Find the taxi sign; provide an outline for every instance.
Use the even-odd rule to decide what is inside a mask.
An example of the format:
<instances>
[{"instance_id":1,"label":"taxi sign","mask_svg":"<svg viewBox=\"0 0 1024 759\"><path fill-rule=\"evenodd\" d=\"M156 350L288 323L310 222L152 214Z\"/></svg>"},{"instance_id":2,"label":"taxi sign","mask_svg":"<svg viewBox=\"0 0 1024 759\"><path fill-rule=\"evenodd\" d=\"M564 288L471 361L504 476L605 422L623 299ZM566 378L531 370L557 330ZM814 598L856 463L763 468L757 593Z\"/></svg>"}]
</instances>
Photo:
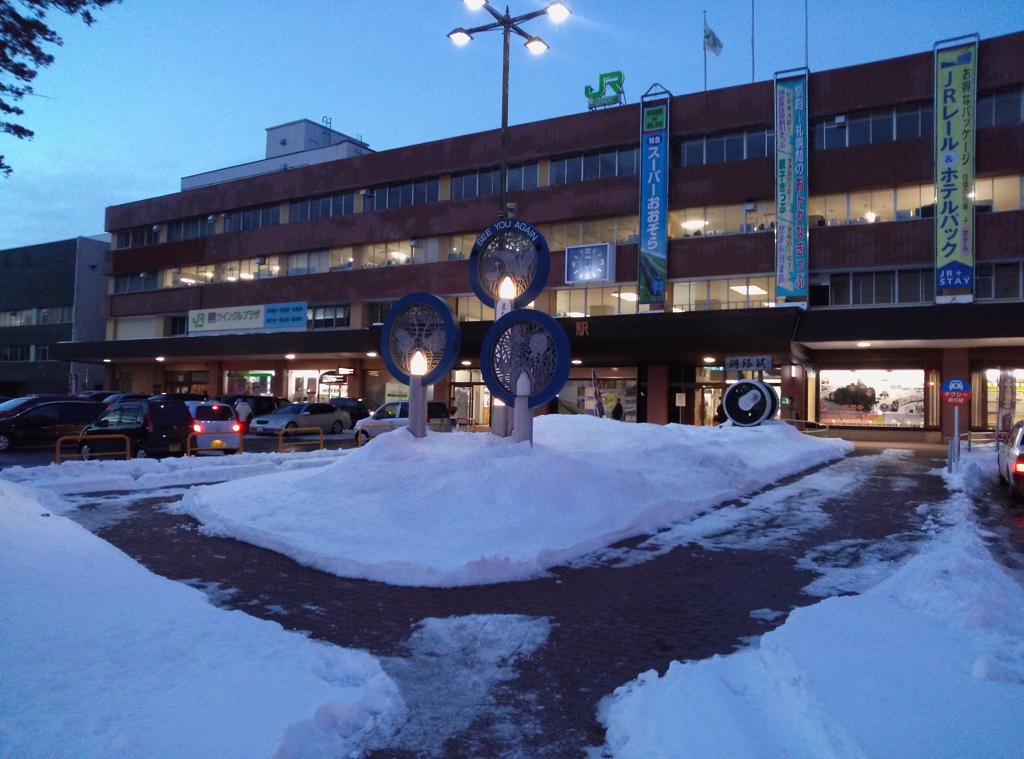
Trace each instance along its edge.
<instances>
[{"instance_id":1,"label":"taxi sign","mask_svg":"<svg viewBox=\"0 0 1024 759\"><path fill-rule=\"evenodd\" d=\"M958 406L966 404L970 400L972 392L970 384L965 380L958 378L950 378L943 383L941 387L941 394L944 401L951 405Z\"/></svg>"}]
</instances>

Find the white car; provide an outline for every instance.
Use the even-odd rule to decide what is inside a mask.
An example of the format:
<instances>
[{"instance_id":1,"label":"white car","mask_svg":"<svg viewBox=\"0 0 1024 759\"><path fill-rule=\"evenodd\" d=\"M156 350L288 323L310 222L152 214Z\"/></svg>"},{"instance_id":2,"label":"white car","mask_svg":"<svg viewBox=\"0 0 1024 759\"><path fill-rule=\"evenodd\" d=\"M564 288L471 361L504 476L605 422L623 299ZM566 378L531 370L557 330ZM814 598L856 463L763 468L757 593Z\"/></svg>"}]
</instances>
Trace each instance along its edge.
<instances>
[{"instance_id":1,"label":"white car","mask_svg":"<svg viewBox=\"0 0 1024 759\"><path fill-rule=\"evenodd\" d=\"M391 431L401 427L407 427L409 422L408 413L408 401L396 401L383 404L371 415L356 422L354 429L358 445L363 445L370 439L382 433ZM451 431L451 420L446 405L440 401L427 401L427 423L430 428L445 432Z\"/></svg>"},{"instance_id":2,"label":"white car","mask_svg":"<svg viewBox=\"0 0 1024 759\"><path fill-rule=\"evenodd\" d=\"M231 406L218 401L196 402L185 401L192 416L192 430L194 434L192 448L198 451L222 451L226 454L237 453L241 450L242 428Z\"/></svg>"},{"instance_id":3,"label":"white car","mask_svg":"<svg viewBox=\"0 0 1024 759\"><path fill-rule=\"evenodd\" d=\"M351 419L347 412L325 403L294 403L283 407L269 414L256 417L250 421L250 433L277 435L284 431L302 428L320 428L324 433L338 434L351 425Z\"/></svg>"}]
</instances>

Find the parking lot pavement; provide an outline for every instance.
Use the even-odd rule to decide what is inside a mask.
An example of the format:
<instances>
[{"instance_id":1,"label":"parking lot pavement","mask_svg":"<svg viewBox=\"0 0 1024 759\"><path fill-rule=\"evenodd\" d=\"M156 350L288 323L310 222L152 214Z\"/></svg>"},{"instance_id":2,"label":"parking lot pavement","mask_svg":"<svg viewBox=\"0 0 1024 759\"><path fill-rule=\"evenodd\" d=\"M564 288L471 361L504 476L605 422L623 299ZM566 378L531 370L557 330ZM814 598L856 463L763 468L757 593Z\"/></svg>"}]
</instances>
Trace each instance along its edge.
<instances>
[{"instance_id":1,"label":"parking lot pavement","mask_svg":"<svg viewBox=\"0 0 1024 759\"><path fill-rule=\"evenodd\" d=\"M530 581L460 588L411 588L343 578L307 568L279 554L238 541L204 536L193 519L162 510L167 498L134 502L128 518L95 531L158 574L206 588L220 605L271 620L341 646L365 649L381 657L402 656L411 631L422 618L493 614L517 614L550 619L551 632L546 645L518 665L518 678L495 684L488 702L469 727L442 737L443 756L582 756L585 748L603 743L603 730L596 720L596 702L639 674L652 669L664 674L670 662L727 654L783 622L789 610L818 601L802 589L819 575L796 562L813 550L852 541L867 544L918 534L922 519L916 507L947 498L942 480L931 472L942 463L927 449L893 457L878 449L860 449L847 460L865 456L862 478L848 491L832 492L820 507L829 517L787 540L761 547L725 548L685 543L635 563L600 563L553 570L549 576ZM375 757L420 756L405 748L377 750ZM638 550L639 537L618 546L624 551ZM750 612L767 609L781 612L776 619ZM778 489L796 483L811 472L777 484Z\"/></svg>"}]
</instances>

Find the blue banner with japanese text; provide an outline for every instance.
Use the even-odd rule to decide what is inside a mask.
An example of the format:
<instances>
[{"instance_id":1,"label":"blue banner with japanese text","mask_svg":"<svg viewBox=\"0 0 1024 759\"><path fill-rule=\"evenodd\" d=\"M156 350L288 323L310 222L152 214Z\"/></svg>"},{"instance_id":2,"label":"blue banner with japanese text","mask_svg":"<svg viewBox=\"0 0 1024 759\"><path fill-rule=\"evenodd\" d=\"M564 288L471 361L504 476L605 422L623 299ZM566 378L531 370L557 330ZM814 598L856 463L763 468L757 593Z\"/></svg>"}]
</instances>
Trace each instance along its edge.
<instances>
[{"instance_id":1,"label":"blue banner with japanese text","mask_svg":"<svg viewBox=\"0 0 1024 759\"><path fill-rule=\"evenodd\" d=\"M669 98L660 98L641 102L641 116L640 227L638 289L638 303L653 306L653 310L664 310L666 293L668 234L669 122Z\"/></svg>"},{"instance_id":2,"label":"blue banner with japanese text","mask_svg":"<svg viewBox=\"0 0 1024 759\"><path fill-rule=\"evenodd\" d=\"M805 72L797 76L776 78L775 83L775 188L776 202L775 244L776 295L781 296L806 297L808 292L808 229L807 215L808 185L808 133L807 76Z\"/></svg>"},{"instance_id":3,"label":"blue banner with japanese text","mask_svg":"<svg viewBox=\"0 0 1024 759\"><path fill-rule=\"evenodd\" d=\"M935 141L935 244L936 300L971 300L970 293L941 293L945 290L972 290L974 282L975 107L976 102L977 42L935 50Z\"/></svg>"}]
</instances>

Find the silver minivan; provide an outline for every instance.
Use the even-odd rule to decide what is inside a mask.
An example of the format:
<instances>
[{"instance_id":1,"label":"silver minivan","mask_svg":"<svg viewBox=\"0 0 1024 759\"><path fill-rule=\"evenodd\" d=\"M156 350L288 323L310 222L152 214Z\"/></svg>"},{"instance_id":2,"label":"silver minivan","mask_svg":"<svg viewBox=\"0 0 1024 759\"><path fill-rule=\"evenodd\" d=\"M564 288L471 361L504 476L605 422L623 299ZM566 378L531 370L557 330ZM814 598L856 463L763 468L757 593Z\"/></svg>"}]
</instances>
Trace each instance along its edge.
<instances>
[{"instance_id":1,"label":"silver minivan","mask_svg":"<svg viewBox=\"0 0 1024 759\"><path fill-rule=\"evenodd\" d=\"M370 416L357 421L354 428L358 445L362 445L370 439L380 434L402 427L407 427L409 422L408 413L408 401L393 401L382 405ZM427 401L427 424L430 429L445 432L451 432L451 421L447 407L442 401Z\"/></svg>"}]
</instances>

